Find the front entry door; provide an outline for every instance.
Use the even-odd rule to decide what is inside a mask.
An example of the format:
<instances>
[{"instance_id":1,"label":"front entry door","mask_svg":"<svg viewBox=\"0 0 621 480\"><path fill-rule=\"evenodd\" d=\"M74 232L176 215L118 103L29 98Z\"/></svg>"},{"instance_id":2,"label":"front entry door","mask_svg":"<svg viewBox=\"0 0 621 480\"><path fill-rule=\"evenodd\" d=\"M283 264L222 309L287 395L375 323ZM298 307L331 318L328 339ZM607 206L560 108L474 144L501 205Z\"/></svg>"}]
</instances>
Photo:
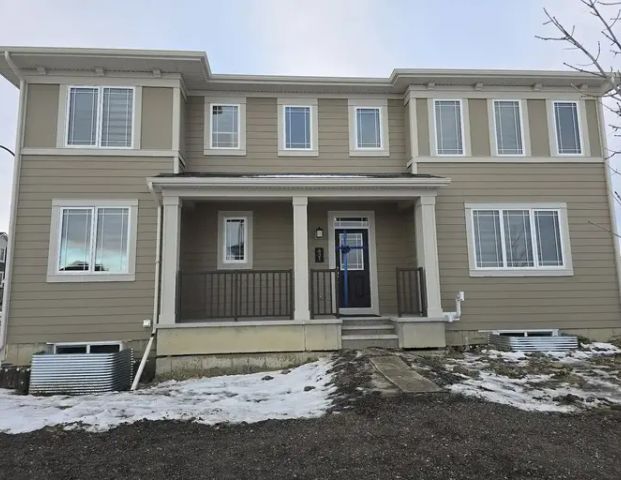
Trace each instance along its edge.
<instances>
[{"instance_id":1,"label":"front entry door","mask_svg":"<svg viewBox=\"0 0 621 480\"><path fill-rule=\"evenodd\" d=\"M352 229L338 228L335 231L335 250L336 267L339 271L340 308L371 308L371 300L368 229Z\"/></svg>"}]
</instances>

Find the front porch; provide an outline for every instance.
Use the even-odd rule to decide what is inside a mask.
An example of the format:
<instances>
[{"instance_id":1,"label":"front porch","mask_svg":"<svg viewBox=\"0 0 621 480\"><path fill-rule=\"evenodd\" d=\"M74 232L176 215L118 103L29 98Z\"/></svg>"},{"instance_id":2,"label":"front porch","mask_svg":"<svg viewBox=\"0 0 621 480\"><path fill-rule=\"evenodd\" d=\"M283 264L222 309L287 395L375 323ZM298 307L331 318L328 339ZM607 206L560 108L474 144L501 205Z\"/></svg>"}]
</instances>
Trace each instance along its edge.
<instances>
[{"instance_id":1,"label":"front porch","mask_svg":"<svg viewBox=\"0 0 621 480\"><path fill-rule=\"evenodd\" d=\"M163 209L160 313L158 324L158 355L194 355L224 353L293 352L332 350L357 346L351 341L377 338L379 345L409 348L425 346L434 347L444 343L444 326L440 294L435 225L435 191L447 180L430 177L368 177L344 176L337 182L338 177L313 176L195 177L185 176L151 178L153 189L161 200ZM347 185L353 179L357 180L355 189ZM254 180L248 189L248 179Z\"/></svg>"}]
</instances>

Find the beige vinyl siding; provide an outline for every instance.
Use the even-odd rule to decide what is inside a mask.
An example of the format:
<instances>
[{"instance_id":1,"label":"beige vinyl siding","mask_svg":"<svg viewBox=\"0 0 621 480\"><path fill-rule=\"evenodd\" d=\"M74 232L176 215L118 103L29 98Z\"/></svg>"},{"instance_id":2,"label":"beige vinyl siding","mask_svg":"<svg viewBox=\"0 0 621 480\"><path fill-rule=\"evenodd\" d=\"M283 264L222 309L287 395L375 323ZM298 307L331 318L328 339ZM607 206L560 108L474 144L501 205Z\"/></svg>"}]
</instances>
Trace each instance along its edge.
<instances>
[{"instance_id":1,"label":"beige vinyl siding","mask_svg":"<svg viewBox=\"0 0 621 480\"><path fill-rule=\"evenodd\" d=\"M24 130L24 146L28 148L54 148L56 145L59 102L59 85L37 84L29 84L28 91Z\"/></svg>"},{"instance_id":2,"label":"beige vinyl siding","mask_svg":"<svg viewBox=\"0 0 621 480\"><path fill-rule=\"evenodd\" d=\"M586 100L585 103L587 123L588 125L588 135L590 147L590 156L595 157L602 157L602 150L598 126L599 122L598 107L597 102L593 100Z\"/></svg>"},{"instance_id":3,"label":"beige vinyl siding","mask_svg":"<svg viewBox=\"0 0 621 480\"><path fill-rule=\"evenodd\" d=\"M91 157L23 156L22 161L15 238L14 263L8 332L8 344L65 341L133 340L146 338L149 332L142 327L142 320L152 317L156 231L156 207L153 197L147 190L145 177L172 170L172 158L122 157ZM52 199L139 199L137 239L136 280L131 282L46 283Z\"/></svg>"},{"instance_id":4,"label":"beige vinyl siding","mask_svg":"<svg viewBox=\"0 0 621 480\"><path fill-rule=\"evenodd\" d=\"M527 101L530 139L531 141L531 155L537 157L550 157L550 150L548 128L548 118L547 114L546 101L542 99L529 99Z\"/></svg>"},{"instance_id":5,"label":"beige vinyl siding","mask_svg":"<svg viewBox=\"0 0 621 480\"><path fill-rule=\"evenodd\" d=\"M402 100L392 99L388 101L388 113L390 157L349 157L348 99L333 99L319 98L318 103L318 117L319 155L315 157L294 157L278 156L277 131L278 126L277 109L277 99L268 97L247 97L246 110L246 156L204 156L204 100L202 96L188 97L186 113L186 170L198 172L341 172L405 172L407 163L405 151L404 110Z\"/></svg>"},{"instance_id":6,"label":"beige vinyl siding","mask_svg":"<svg viewBox=\"0 0 621 480\"><path fill-rule=\"evenodd\" d=\"M612 235L606 229L611 228L603 164L568 164L561 166L550 164L472 164L445 163L419 166L421 172L451 177L452 183L441 190L437 200L437 232L443 307L447 310L454 309L453 295L460 290L465 291L464 313L461 321L448 327L455 330L469 330L505 328L617 328L621 326L621 310L617 285ZM567 202L574 275L566 277L499 277L473 278L469 276L464 206L464 202ZM600 228L588 222L599 224Z\"/></svg>"},{"instance_id":7,"label":"beige vinyl siding","mask_svg":"<svg viewBox=\"0 0 621 480\"><path fill-rule=\"evenodd\" d=\"M417 131L419 154L421 157L430 156L430 143L429 120L428 103L426 98L420 98L416 100Z\"/></svg>"},{"instance_id":8,"label":"beige vinyl siding","mask_svg":"<svg viewBox=\"0 0 621 480\"><path fill-rule=\"evenodd\" d=\"M197 272L217 269L218 226L218 211L253 211L253 237L251 242L253 251L253 268L257 270L280 269L293 269L293 234L292 207L290 202L263 202L259 203L241 202L198 202L182 206L181 242L181 270Z\"/></svg>"},{"instance_id":9,"label":"beige vinyl siding","mask_svg":"<svg viewBox=\"0 0 621 480\"><path fill-rule=\"evenodd\" d=\"M142 90L141 148L146 149L159 149L163 150L172 148L172 122L173 100L173 89L162 87L143 87Z\"/></svg>"},{"instance_id":10,"label":"beige vinyl siding","mask_svg":"<svg viewBox=\"0 0 621 480\"><path fill-rule=\"evenodd\" d=\"M477 156L486 157L490 156L490 134L486 99L468 99L468 105L469 113L471 152L472 156Z\"/></svg>"}]
</instances>

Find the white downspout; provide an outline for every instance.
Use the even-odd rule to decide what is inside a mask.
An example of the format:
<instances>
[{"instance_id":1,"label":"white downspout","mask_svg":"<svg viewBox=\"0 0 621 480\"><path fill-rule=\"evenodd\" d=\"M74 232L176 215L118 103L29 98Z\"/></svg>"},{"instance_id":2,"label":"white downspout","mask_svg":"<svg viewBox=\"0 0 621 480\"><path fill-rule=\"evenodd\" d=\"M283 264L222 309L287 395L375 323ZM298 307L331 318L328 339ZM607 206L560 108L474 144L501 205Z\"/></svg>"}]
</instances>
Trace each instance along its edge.
<instances>
[{"instance_id":1,"label":"white downspout","mask_svg":"<svg viewBox=\"0 0 621 480\"><path fill-rule=\"evenodd\" d=\"M132 384L131 387L131 391L136 390L143 372L156 335L156 325L159 314L160 275L161 240L162 216L162 206L158 204L157 210L156 243L155 273L154 290L154 295L153 316L151 322L152 329L151 334Z\"/></svg>"},{"instance_id":2,"label":"white downspout","mask_svg":"<svg viewBox=\"0 0 621 480\"><path fill-rule=\"evenodd\" d=\"M445 319L448 323L452 323L460 320L462 312L461 307L462 302L466 299L463 291L459 291L455 297L455 306L456 310L452 312L444 312Z\"/></svg>"},{"instance_id":3,"label":"white downspout","mask_svg":"<svg viewBox=\"0 0 621 480\"><path fill-rule=\"evenodd\" d=\"M5 348L8 324L9 312L9 300L12 288L12 271L15 248L15 231L20 173L21 167L21 153L22 147L23 129L25 118L24 112L26 103L27 85L19 69L10 57L9 51L5 51L4 56L7 63L20 82L17 127L15 149L14 165L12 189L11 209L5 271L5 287L2 302L2 323L0 327L0 360L6 359L6 348Z\"/></svg>"}]
</instances>

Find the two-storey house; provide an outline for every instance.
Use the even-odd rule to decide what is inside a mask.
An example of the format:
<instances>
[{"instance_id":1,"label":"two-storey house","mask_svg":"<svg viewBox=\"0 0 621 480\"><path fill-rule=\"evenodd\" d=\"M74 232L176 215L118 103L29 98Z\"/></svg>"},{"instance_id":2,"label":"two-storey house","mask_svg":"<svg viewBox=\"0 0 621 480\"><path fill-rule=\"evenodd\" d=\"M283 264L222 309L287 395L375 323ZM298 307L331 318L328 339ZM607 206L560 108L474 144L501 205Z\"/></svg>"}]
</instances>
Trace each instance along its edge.
<instances>
[{"instance_id":1,"label":"two-storey house","mask_svg":"<svg viewBox=\"0 0 621 480\"><path fill-rule=\"evenodd\" d=\"M78 349L103 342L125 341L141 350L154 329L158 370L162 372L225 355L245 361L312 356L315 352L377 345L398 348L428 348L482 342L490 330L561 330L603 340L621 332L617 245L610 231L614 229L601 98L611 86L595 76L573 72L461 70L396 70L387 78L328 78L213 74L203 52L38 48L1 48L0 73L20 90L19 118L2 341L2 358L12 363L28 363L32 354L51 344ZM454 300L464 291L464 303Z\"/></svg>"}]
</instances>

